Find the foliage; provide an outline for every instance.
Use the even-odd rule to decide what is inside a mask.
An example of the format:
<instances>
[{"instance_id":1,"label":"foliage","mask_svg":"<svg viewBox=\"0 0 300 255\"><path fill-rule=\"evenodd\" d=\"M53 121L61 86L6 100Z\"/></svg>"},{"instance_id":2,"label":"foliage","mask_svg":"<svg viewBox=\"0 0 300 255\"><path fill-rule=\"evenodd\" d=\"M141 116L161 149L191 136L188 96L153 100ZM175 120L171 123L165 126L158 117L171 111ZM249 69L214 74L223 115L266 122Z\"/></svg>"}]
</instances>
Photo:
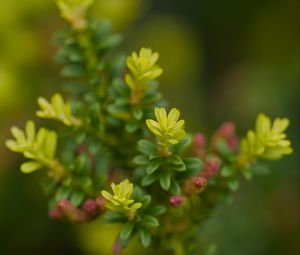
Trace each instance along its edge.
<instances>
[{"instance_id":1,"label":"foliage","mask_svg":"<svg viewBox=\"0 0 300 255\"><path fill-rule=\"evenodd\" d=\"M185 121L180 119L180 111L173 107L167 115L166 104L159 93L157 78L162 74L162 70L157 64L159 55L148 48L142 48L138 54L134 52L125 60L124 56L115 49L121 41L121 36L112 33L108 22L89 20L86 16L86 11L93 1L79 0L57 0L63 18L68 22L69 26L56 34L53 40L59 49L56 55L57 62L63 65L62 74L67 80L64 87L69 94L68 100L64 100L61 94L56 93L49 102L43 98L37 99L41 109L36 113L38 117L58 120L64 124L58 133L41 128L35 133L35 125L31 120L26 123L26 133L14 126L11 131L16 140L8 140L6 146L13 151L21 153L32 161L23 163L21 167L22 172L29 173L44 167L48 170L43 181L44 192L49 196L49 217L77 223L89 222L100 216L107 223L116 223L120 225L120 232L113 249L116 253L125 248L135 236L139 236L141 243L151 255L155 251L161 254L212 254L217 246L209 244L206 248L198 243L198 233L203 222L220 201L231 201L232 193L238 189L240 173L249 178L260 163L258 159L277 159L292 152L290 143L284 132L289 123L287 119L275 119L273 126L267 115L261 114L257 118L255 131L250 130L240 144L233 123L224 123L213 135L208 145L203 134L188 134L184 128ZM112 190L112 194L107 191L108 185ZM150 134L154 134L156 141Z\"/></svg>"}]
</instances>

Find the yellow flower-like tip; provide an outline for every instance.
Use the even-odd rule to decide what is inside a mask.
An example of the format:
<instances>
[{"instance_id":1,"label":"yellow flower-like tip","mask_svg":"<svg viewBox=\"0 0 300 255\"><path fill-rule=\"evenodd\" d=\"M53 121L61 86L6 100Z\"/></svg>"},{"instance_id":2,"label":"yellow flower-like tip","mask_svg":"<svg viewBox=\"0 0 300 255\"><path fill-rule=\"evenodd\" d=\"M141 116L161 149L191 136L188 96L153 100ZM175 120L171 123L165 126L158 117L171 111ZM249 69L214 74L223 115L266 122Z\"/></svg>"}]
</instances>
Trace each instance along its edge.
<instances>
[{"instance_id":1,"label":"yellow flower-like tip","mask_svg":"<svg viewBox=\"0 0 300 255\"><path fill-rule=\"evenodd\" d=\"M155 79L161 75L163 71L156 63L160 55L156 52L153 53L150 48L142 48L138 54L134 52L128 57L126 62L127 66L131 73L125 76L125 80L128 86L133 90L139 90L143 91L147 90L148 86L148 82Z\"/></svg>"},{"instance_id":2,"label":"yellow flower-like tip","mask_svg":"<svg viewBox=\"0 0 300 255\"><path fill-rule=\"evenodd\" d=\"M94 0L57 0L56 2L59 9L62 17L66 20L71 23L72 27L75 29L81 29L85 28L86 24L85 16L88 8L93 4Z\"/></svg>"},{"instance_id":3,"label":"yellow flower-like tip","mask_svg":"<svg viewBox=\"0 0 300 255\"><path fill-rule=\"evenodd\" d=\"M184 120L179 120L180 115L180 111L178 109L174 108L167 114L166 110L163 108L155 108L155 114L157 121L156 121L149 119L146 120L146 124L149 129L158 139L158 144L165 146L167 146L171 144L175 144L185 137L186 132L185 134L184 125L185 124Z\"/></svg>"},{"instance_id":4,"label":"yellow flower-like tip","mask_svg":"<svg viewBox=\"0 0 300 255\"><path fill-rule=\"evenodd\" d=\"M57 136L56 132L47 130L45 128L41 128L36 132L35 125L33 121L27 121L25 128L25 132L17 127L12 127L11 132L15 139L11 139L6 141L6 146L12 151L21 153L27 158L31 160L22 164L21 171L25 173L29 173L39 169L43 166L52 166L55 161L55 155L57 144Z\"/></svg>"},{"instance_id":5,"label":"yellow flower-like tip","mask_svg":"<svg viewBox=\"0 0 300 255\"><path fill-rule=\"evenodd\" d=\"M270 118L261 112L257 117L255 127L255 131L251 130L247 131L247 136L241 140L241 148L242 154L245 158L249 158L258 157L269 159L279 159L284 155L288 155L292 153L291 142L287 139L287 136L284 132L289 125L289 119L285 118L281 119L280 118L276 118L273 123L272 123Z\"/></svg>"},{"instance_id":6,"label":"yellow flower-like tip","mask_svg":"<svg viewBox=\"0 0 300 255\"><path fill-rule=\"evenodd\" d=\"M50 103L44 98L42 97L38 98L38 103L41 109L35 113L40 117L43 118L55 119L60 121L69 126L73 124L78 124L78 120L76 120L72 115L70 103L64 102L63 97L59 94L57 93L52 96Z\"/></svg>"},{"instance_id":7,"label":"yellow flower-like tip","mask_svg":"<svg viewBox=\"0 0 300 255\"><path fill-rule=\"evenodd\" d=\"M259 139L263 141L265 143L271 146L279 145L282 146L289 146L291 142L285 139L287 135L283 133L287 128L289 125L289 120L286 118L282 119L278 118L276 118L272 125L270 118L265 115L266 114L260 113L257 118L256 123L256 133Z\"/></svg>"},{"instance_id":8,"label":"yellow flower-like tip","mask_svg":"<svg viewBox=\"0 0 300 255\"><path fill-rule=\"evenodd\" d=\"M107 203L105 204L107 208L114 210L117 209L122 209L127 210L134 211L142 207L142 203L134 203L134 200L130 198L132 194L133 190L133 184L128 181L130 180L126 179L120 183L116 185L115 183L111 183L111 187L113 192L113 194L110 193L104 190L101 192L102 196L106 199Z\"/></svg>"}]
</instances>

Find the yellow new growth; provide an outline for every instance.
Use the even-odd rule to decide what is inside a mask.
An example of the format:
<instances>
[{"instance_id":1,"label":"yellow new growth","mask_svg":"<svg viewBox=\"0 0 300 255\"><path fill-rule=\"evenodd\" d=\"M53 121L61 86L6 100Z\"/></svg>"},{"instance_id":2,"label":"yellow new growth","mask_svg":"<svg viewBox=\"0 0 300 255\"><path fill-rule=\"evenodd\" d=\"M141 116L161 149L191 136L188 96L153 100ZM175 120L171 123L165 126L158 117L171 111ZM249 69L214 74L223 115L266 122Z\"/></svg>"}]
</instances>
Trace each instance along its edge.
<instances>
[{"instance_id":1,"label":"yellow new growth","mask_svg":"<svg viewBox=\"0 0 300 255\"><path fill-rule=\"evenodd\" d=\"M139 53L139 55L134 51L131 56L128 57L126 63L130 73L126 74L125 79L126 83L130 88L132 92L132 103L137 103L143 95L144 92L148 89L150 81L155 79L161 75L163 71L156 63L160 55L156 52L153 53L150 48L142 48Z\"/></svg>"},{"instance_id":2,"label":"yellow new growth","mask_svg":"<svg viewBox=\"0 0 300 255\"><path fill-rule=\"evenodd\" d=\"M86 13L88 8L93 4L94 0L57 0L56 2L59 9L62 17L70 23L75 30L80 29L84 29L86 26Z\"/></svg>"},{"instance_id":3,"label":"yellow new growth","mask_svg":"<svg viewBox=\"0 0 300 255\"><path fill-rule=\"evenodd\" d=\"M136 202L138 203L134 203L134 200L130 198L132 194L133 190L133 184L128 181L128 179L125 179L120 183L116 185L115 183L111 183L111 187L113 192L113 194L110 193L104 190L101 192L102 196L106 199L106 203L105 206L110 209L113 210L119 210L119 209L127 211L132 215L134 215L135 211L140 208L142 207L142 203Z\"/></svg>"},{"instance_id":4,"label":"yellow new growth","mask_svg":"<svg viewBox=\"0 0 300 255\"><path fill-rule=\"evenodd\" d=\"M180 115L180 111L174 107L168 114L164 108L155 108L155 114L157 121L149 119L146 120L146 124L149 129L157 138L159 147L163 155L164 153L166 157L169 152L169 147L170 145L178 143L181 139L185 137L184 123L185 124L184 120L179 120Z\"/></svg>"},{"instance_id":5,"label":"yellow new growth","mask_svg":"<svg viewBox=\"0 0 300 255\"><path fill-rule=\"evenodd\" d=\"M255 131L251 130L247 131L247 136L241 140L240 149L241 147L240 162L246 164L258 158L262 158L269 159L273 160L278 159L285 155L291 154L293 151L291 147L291 142L287 139L287 136L284 132L289 124L289 120L286 118L282 119L276 118L272 125L270 118L265 115L261 113L257 116Z\"/></svg>"},{"instance_id":6,"label":"yellow new growth","mask_svg":"<svg viewBox=\"0 0 300 255\"><path fill-rule=\"evenodd\" d=\"M73 125L77 125L79 124L79 120L78 120L72 116L70 104L69 103L65 103L61 95L57 93L52 96L51 101L52 102L48 102L45 98L42 97L38 98L38 103L41 109L41 110L37 111L36 113L38 117L45 118L54 119L58 120L62 122L66 125L68 126Z\"/></svg>"},{"instance_id":7,"label":"yellow new growth","mask_svg":"<svg viewBox=\"0 0 300 255\"><path fill-rule=\"evenodd\" d=\"M31 159L31 161L26 162L21 165L21 171L24 173L30 173L39 169L44 166L48 167L55 172L56 176L62 174L63 169L55 159L55 155L57 144L57 134L53 131L46 130L45 128L40 128L36 134L35 124L31 121L27 121L26 125L25 132L17 127L12 127L11 130L13 137L14 135L15 140L9 139L11 140L6 141L6 145L11 151L22 153L25 158Z\"/></svg>"}]
</instances>

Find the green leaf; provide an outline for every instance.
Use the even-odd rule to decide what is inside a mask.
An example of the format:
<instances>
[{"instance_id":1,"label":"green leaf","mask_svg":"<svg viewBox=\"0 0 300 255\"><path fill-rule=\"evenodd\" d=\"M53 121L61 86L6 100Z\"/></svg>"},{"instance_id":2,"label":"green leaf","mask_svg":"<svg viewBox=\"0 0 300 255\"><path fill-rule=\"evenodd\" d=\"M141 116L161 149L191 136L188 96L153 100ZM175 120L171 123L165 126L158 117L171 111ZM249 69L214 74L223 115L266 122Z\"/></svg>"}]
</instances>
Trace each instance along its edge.
<instances>
[{"instance_id":1,"label":"green leaf","mask_svg":"<svg viewBox=\"0 0 300 255\"><path fill-rule=\"evenodd\" d=\"M151 154L155 151L155 147L156 148L154 144L146 140L140 140L138 143L138 151L139 151L143 154L147 156Z\"/></svg>"},{"instance_id":2,"label":"green leaf","mask_svg":"<svg viewBox=\"0 0 300 255\"><path fill-rule=\"evenodd\" d=\"M118 34L112 34L114 35L110 35L106 37L98 44L98 49L102 49L101 50L105 49L105 50L116 47L117 46L121 43L122 39L122 37Z\"/></svg>"},{"instance_id":3,"label":"green leaf","mask_svg":"<svg viewBox=\"0 0 300 255\"><path fill-rule=\"evenodd\" d=\"M58 183L59 182L55 179L48 177L44 179L41 184L42 188L44 192L44 193L48 194L55 188Z\"/></svg>"},{"instance_id":4,"label":"green leaf","mask_svg":"<svg viewBox=\"0 0 300 255\"><path fill-rule=\"evenodd\" d=\"M168 163L175 165L179 165L183 164L183 162L181 158L177 155L171 155L167 160Z\"/></svg>"},{"instance_id":5,"label":"green leaf","mask_svg":"<svg viewBox=\"0 0 300 255\"><path fill-rule=\"evenodd\" d=\"M166 212L166 206L162 205L157 205L153 207L149 210L150 215L151 214L157 216L162 214Z\"/></svg>"},{"instance_id":6,"label":"green leaf","mask_svg":"<svg viewBox=\"0 0 300 255\"><path fill-rule=\"evenodd\" d=\"M102 42L103 37L104 37L111 32L112 28L112 23L107 20L101 20L96 23L95 30L95 34L96 38L94 39L101 40Z\"/></svg>"},{"instance_id":7,"label":"green leaf","mask_svg":"<svg viewBox=\"0 0 300 255\"><path fill-rule=\"evenodd\" d=\"M70 194L71 194L72 190L70 187L66 186L62 186L58 188L55 195L55 199L57 202L61 200L62 199L68 199Z\"/></svg>"},{"instance_id":8,"label":"green leaf","mask_svg":"<svg viewBox=\"0 0 300 255\"><path fill-rule=\"evenodd\" d=\"M81 191L74 191L71 196L70 201L73 205L77 207L78 206L82 203L85 197L85 194Z\"/></svg>"},{"instance_id":9,"label":"green leaf","mask_svg":"<svg viewBox=\"0 0 300 255\"><path fill-rule=\"evenodd\" d=\"M113 82L113 88L120 94L124 96L126 96L130 93L129 92L129 88L121 81L123 80L118 79L114 79ZM128 98L126 97L126 101Z\"/></svg>"},{"instance_id":10,"label":"green leaf","mask_svg":"<svg viewBox=\"0 0 300 255\"><path fill-rule=\"evenodd\" d=\"M172 165L171 168L173 170L181 172L187 170L187 169L184 163L177 165Z\"/></svg>"},{"instance_id":11,"label":"green leaf","mask_svg":"<svg viewBox=\"0 0 300 255\"><path fill-rule=\"evenodd\" d=\"M148 206L151 202L151 196L149 195L145 195L145 197L144 195L140 201L143 205L144 208Z\"/></svg>"},{"instance_id":12,"label":"green leaf","mask_svg":"<svg viewBox=\"0 0 300 255\"><path fill-rule=\"evenodd\" d=\"M143 112L141 108L137 107L136 107L132 109L132 113L135 119L137 120L141 120L143 116Z\"/></svg>"},{"instance_id":13,"label":"green leaf","mask_svg":"<svg viewBox=\"0 0 300 255\"><path fill-rule=\"evenodd\" d=\"M124 240L128 239L131 235L133 231L134 227L134 223L126 223L126 225L125 223L121 229L120 236L120 238Z\"/></svg>"},{"instance_id":14,"label":"green leaf","mask_svg":"<svg viewBox=\"0 0 300 255\"><path fill-rule=\"evenodd\" d=\"M72 65L71 65L64 67L61 73L64 77L76 77L83 76L85 74L85 70L83 66L78 64L74 64Z\"/></svg>"},{"instance_id":15,"label":"green leaf","mask_svg":"<svg viewBox=\"0 0 300 255\"><path fill-rule=\"evenodd\" d=\"M181 192L181 188L177 181L173 179L172 178L170 189L170 193L172 193L174 195L179 195Z\"/></svg>"},{"instance_id":16,"label":"green leaf","mask_svg":"<svg viewBox=\"0 0 300 255\"><path fill-rule=\"evenodd\" d=\"M242 173L246 180L251 180L252 178L252 174L253 176L251 169L250 168L246 168L242 170Z\"/></svg>"},{"instance_id":17,"label":"green leaf","mask_svg":"<svg viewBox=\"0 0 300 255\"><path fill-rule=\"evenodd\" d=\"M159 100L162 96L161 94L157 93L153 93L151 94L146 94L144 98L143 99L143 104L150 104L155 102Z\"/></svg>"},{"instance_id":18,"label":"green leaf","mask_svg":"<svg viewBox=\"0 0 300 255\"><path fill-rule=\"evenodd\" d=\"M91 187L93 183L92 179L91 178L91 177L86 176L81 178L80 179L81 186L83 189L87 189Z\"/></svg>"},{"instance_id":19,"label":"green leaf","mask_svg":"<svg viewBox=\"0 0 300 255\"><path fill-rule=\"evenodd\" d=\"M115 100L115 105L121 106L124 105L128 105L130 102L129 98L125 97L121 97Z\"/></svg>"},{"instance_id":20,"label":"green leaf","mask_svg":"<svg viewBox=\"0 0 300 255\"><path fill-rule=\"evenodd\" d=\"M147 159L148 158L142 155L139 155L133 158L133 163L137 165L145 165L149 164L149 160Z\"/></svg>"},{"instance_id":21,"label":"green leaf","mask_svg":"<svg viewBox=\"0 0 300 255\"><path fill-rule=\"evenodd\" d=\"M221 176L226 177L232 176L235 172L235 170L231 167L226 165L222 167L221 172Z\"/></svg>"},{"instance_id":22,"label":"green leaf","mask_svg":"<svg viewBox=\"0 0 300 255\"><path fill-rule=\"evenodd\" d=\"M150 161L150 163L146 170L147 174L150 175L156 171L160 166L162 164L161 160L159 160L155 159L155 160Z\"/></svg>"},{"instance_id":23,"label":"green leaf","mask_svg":"<svg viewBox=\"0 0 300 255\"><path fill-rule=\"evenodd\" d=\"M159 153L157 151L149 155L149 160L152 160L160 157Z\"/></svg>"},{"instance_id":24,"label":"green leaf","mask_svg":"<svg viewBox=\"0 0 300 255\"><path fill-rule=\"evenodd\" d=\"M226 157L228 157L232 155L233 153L232 151L225 140L224 139L220 139L216 144L217 150L218 150L220 154Z\"/></svg>"},{"instance_id":25,"label":"green leaf","mask_svg":"<svg viewBox=\"0 0 300 255\"><path fill-rule=\"evenodd\" d=\"M154 217L149 215L147 215L143 217L143 220L142 220L146 227L147 226L148 228L157 227L159 226L159 221Z\"/></svg>"},{"instance_id":26,"label":"green leaf","mask_svg":"<svg viewBox=\"0 0 300 255\"><path fill-rule=\"evenodd\" d=\"M150 244L151 242L151 236L148 230L146 229L141 229L140 232L141 244L142 242L143 247L147 248Z\"/></svg>"},{"instance_id":27,"label":"green leaf","mask_svg":"<svg viewBox=\"0 0 300 255\"><path fill-rule=\"evenodd\" d=\"M239 182L238 178L233 178L228 181L228 186L232 191L236 191L237 190L239 186Z\"/></svg>"},{"instance_id":28,"label":"green leaf","mask_svg":"<svg viewBox=\"0 0 300 255\"><path fill-rule=\"evenodd\" d=\"M126 220L126 215L124 215L124 213L117 211L109 211L105 213L104 218L104 223L108 224L112 223L116 223L123 222Z\"/></svg>"},{"instance_id":29,"label":"green leaf","mask_svg":"<svg viewBox=\"0 0 300 255\"><path fill-rule=\"evenodd\" d=\"M144 186L148 186L155 182L156 181L158 177L157 176L152 174L153 175L148 175L144 176L141 182L141 185Z\"/></svg>"},{"instance_id":30,"label":"green leaf","mask_svg":"<svg viewBox=\"0 0 300 255\"><path fill-rule=\"evenodd\" d=\"M126 131L129 133L134 133L138 128L138 127L137 123L127 123L125 129L126 127Z\"/></svg>"},{"instance_id":31,"label":"green leaf","mask_svg":"<svg viewBox=\"0 0 300 255\"><path fill-rule=\"evenodd\" d=\"M186 137L185 138L181 140L176 145L175 144L173 148L176 153L176 154L180 154L181 153L190 145L192 140L190 135L186 135Z\"/></svg>"},{"instance_id":32,"label":"green leaf","mask_svg":"<svg viewBox=\"0 0 300 255\"><path fill-rule=\"evenodd\" d=\"M21 171L24 173L31 173L43 167L44 166L40 163L35 161L30 161L23 163L21 166Z\"/></svg>"},{"instance_id":33,"label":"green leaf","mask_svg":"<svg viewBox=\"0 0 300 255\"><path fill-rule=\"evenodd\" d=\"M78 62L84 60L84 56L82 54L79 49L74 49L69 52L69 57L70 61L74 62Z\"/></svg>"},{"instance_id":34,"label":"green leaf","mask_svg":"<svg viewBox=\"0 0 300 255\"><path fill-rule=\"evenodd\" d=\"M184 161L185 164L188 170L195 171L195 172L200 170L202 167L202 161L199 159L195 157L191 157L185 160Z\"/></svg>"},{"instance_id":35,"label":"green leaf","mask_svg":"<svg viewBox=\"0 0 300 255\"><path fill-rule=\"evenodd\" d=\"M171 181L171 177L169 173L170 172L165 171L162 171L161 175L160 173L160 183L161 187L165 190L168 190L170 187Z\"/></svg>"}]
</instances>

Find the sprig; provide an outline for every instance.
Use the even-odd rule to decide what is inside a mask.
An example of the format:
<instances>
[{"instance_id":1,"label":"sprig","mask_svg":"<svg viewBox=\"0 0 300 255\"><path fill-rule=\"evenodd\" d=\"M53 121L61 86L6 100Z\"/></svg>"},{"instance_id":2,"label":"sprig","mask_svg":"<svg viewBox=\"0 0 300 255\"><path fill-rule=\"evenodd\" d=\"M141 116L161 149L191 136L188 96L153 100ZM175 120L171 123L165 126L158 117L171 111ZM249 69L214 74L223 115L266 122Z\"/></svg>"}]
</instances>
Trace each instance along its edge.
<instances>
[{"instance_id":1,"label":"sprig","mask_svg":"<svg viewBox=\"0 0 300 255\"><path fill-rule=\"evenodd\" d=\"M278 159L285 155L292 153L291 143L287 138L285 131L289 123L288 119L277 119L272 123L267 115L261 114L257 117L255 130L250 130L240 144L233 123L227 121L214 133L209 142L203 134L199 133L191 139L192 135L185 132L185 121L180 118L180 111L174 107L168 112L162 106L166 105L158 91L157 78L164 72L158 64L159 54L146 47L129 55L126 61L123 54L115 54L114 50L121 41L119 35L111 33L111 26L106 22L91 21L87 16L87 10L94 0L56 0L61 16L71 25L59 33L55 41L59 49L55 59L63 66L61 75L69 80L64 86L71 98L64 100L60 93L55 93L49 101L40 96L38 103L41 109L37 113L38 117L57 120L68 126L59 135L61 148L57 154L57 133L44 128L37 130L32 120L26 123L25 132L14 126L11 131L14 137L6 142L7 147L24 155L29 161L22 164L21 169L23 173L30 173L44 167L48 169L48 173L42 185L46 194L52 197L49 202L49 216L54 219L70 221L76 223L87 222L102 216L105 223L118 223L121 227L115 243L116 253L125 248L134 236L138 235L143 246L148 247L152 242L155 252L150 248L149 252L163 254L173 252L186 255L199 254L205 251L205 247L200 247L198 237L198 228L220 201L232 201L232 193L238 189L240 173L246 175L257 170L256 159ZM105 190L107 184L106 180L109 180L112 191ZM117 180L124 180L117 184Z\"/></svg>"},{"instance_id":2,"label":"sprig","mask_svg":"<svg viewBox=\"0 0 300 255\"><path fill-rule=\"evenodd\" d=\"M128 181L130 180L127 179L116 185L115 183L111 183L111 187L113 192L113 194L110 193L105 190L101 191L102 196L106 199L107 203L105 205L108 209L113 210L122 210L129 214L130 220L134 217L136 210L142 207L142 203L137 202L135 203L133 199L130 199L133 191L133 184Z\"/></svg>"},{"instance_id":3,"label":"sprig","mask_svg":"<svg viewBox=\"0 0 300 255\"><path fill-rule=\"evenodd\" d=\"M51 102L48 102L45 98L41 97L38 98L38 103L41 109L35 113L38 117L58 120L62 122L66 125L68 126L75 125L80 125L80 120L76 118L72 115L70 103L64 102L63 98L58 92L51 97Z\"/></svg>"},{"instance_id":4,"label":"sprig","mask_svg":"<svg viewBox=\"0 0 300 255\"><path fill-rule=\"evenodd\" d=\"M84 29L86 26L86 15L87 9L91 6L94 1L95 0L56 0L57 5L60 11L62 17L71 24L72 27L76 30Z\"/></svg>"},{"instance_id":5,"label":"sprig","mask_svg":"<svg viewBox=\"0 0 300 255\"><path fill-rule=\"evenodd\" d=\"M12 127L11 132L15 139L16 140L7 140L6 145L11 151L22 153L24 157L31 160L26 162L21 165L21 171L24 173L30 173L35 171L45 166L49 168L55 175L60 176L63 174L63 169L62 167L55 158L55 154L57 145L57 135L55 131L51 131L44 128L40 128L36 133L36 128L33 121L27 121L26 125L25 132L17 127Z\"/></svg>"},{"instance_id":6,"label":"sprig","mask_svg":"<svg viewBox=\"0 0 300 255\"><path fill-rule=\"evenodd\" d=\"M287 136L284 132L289 124L289 120L286 118L282 119L276 118L273 123L271 121L269 117L262 113L257 116L255 130L249 130L246 137L242 139L240 145L241 151L239 157L239 162L243 165L253 162L258 158L268 159L273 160L280 159L284 155L288 155L293 152L290 141L286 138Z\"/></svg>"},{"instance_id":7,"label":"sprig","mask_svg":"<svg viewBox=\"0 0 300 255\"><path fill-rule=\"evenodd\" d=\"M176 144L185 137L184 123L185 124L184 120L179 120L180 115L180 111L174 107L167 115L165 108L155 108L155 114L157 121L152 120L150 119L146 120L146 124L150 131L156 136L158 145L158 150L162 156L169 156L171 153L170 146Z\"/></svg>"},{"instance_id":8,"label":"sprig","mask_svg":"<svg viewBox=\"0 0 300 255\"><path fill-rule=\"evenodd\" d=\"M150 84L149 83L150 81L155 79L161 75L163 71L156 63L160 55L156 51L154 54L150 48L142 48L139 53L133 52L131 56L128 57L126 62L127 66L131 73L126 74L125 79L126 83L131 90L131 104L137 104L141 100L144 94L149 88Z\"/></svg>"}]
</instances>

